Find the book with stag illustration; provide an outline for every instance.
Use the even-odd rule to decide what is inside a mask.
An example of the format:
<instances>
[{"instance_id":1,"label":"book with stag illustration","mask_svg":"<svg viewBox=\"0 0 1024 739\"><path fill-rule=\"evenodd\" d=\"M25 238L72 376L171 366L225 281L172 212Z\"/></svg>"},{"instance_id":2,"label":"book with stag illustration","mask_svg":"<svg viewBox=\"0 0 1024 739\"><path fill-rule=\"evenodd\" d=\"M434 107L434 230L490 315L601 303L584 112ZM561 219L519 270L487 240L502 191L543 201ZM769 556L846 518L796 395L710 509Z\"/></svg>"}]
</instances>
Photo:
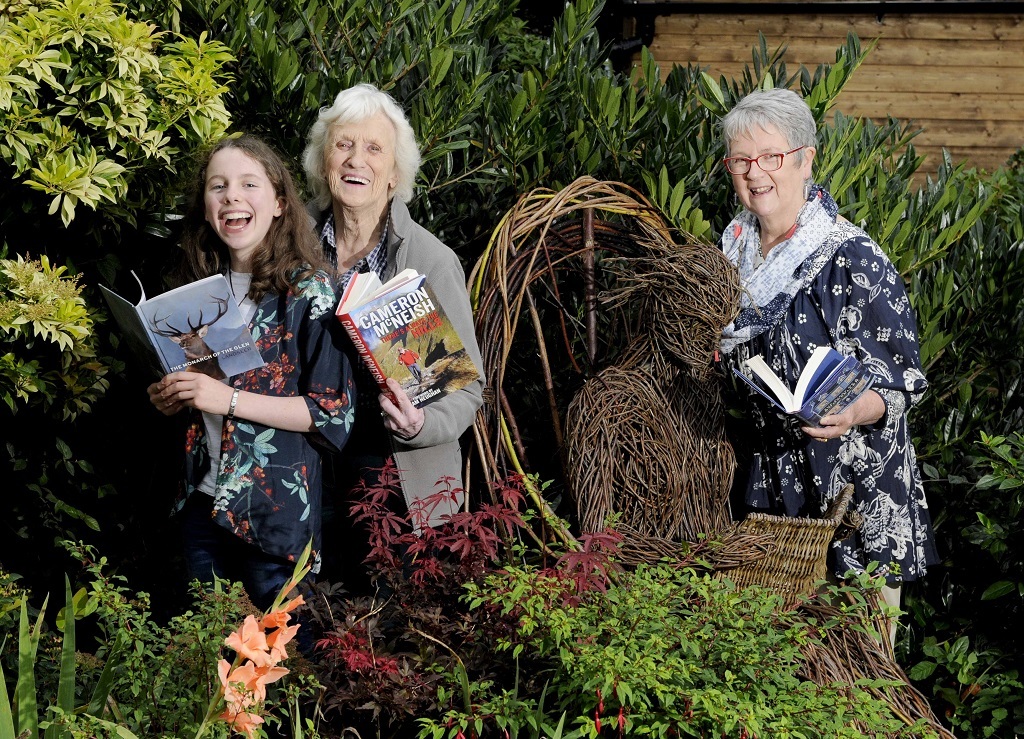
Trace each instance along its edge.
<instances>
[{"instance_id":1,"label":"book with stag illustration","mask_svg":"<svg viewBox=\"0 0 1024 739\"><path fill-rule=\"evenodd\" d=\"M336 311L337 316L382 392L390 396L386 383L388 377L397 379L415 407L421 407L464 387L478 378L479 374L438 298L427 285L424 276L407 268L383 285L374 272L355 273L343 293Z\"/></svg>"},{"instance_id":2,"label":"book with stag illustration","mask_svg":"<svg viewBox=\"0 0 1024 739\"><path fill-rule=\"evenodd\" d=\"M753 374L753 380L734 367L734 372L754 390L767 399L783 412L795 416L809 425L817 426L824 416L842 412L872 386L874 376L856 357L843 355L831 347L823 346L815 349L799 376L795 390L791 391L761 356L752 356L744 362L745 368Z\"/></svg>"},{"instance_id":3,"label":"book with stag illustration","mask_svg":"<svg viewBox=\"0 0 1024 739\"><path fill-rule=\"evenodd\" d=\"M104 286L100 287L112 314L129 344L160 375L180 371L189 371L205 374L220 380L263 366L263 361L232 294L226 276L218 274L176 288L151 298L147 298L140 282L141 300L135 305Z\"/></svg>"}]
</instances>

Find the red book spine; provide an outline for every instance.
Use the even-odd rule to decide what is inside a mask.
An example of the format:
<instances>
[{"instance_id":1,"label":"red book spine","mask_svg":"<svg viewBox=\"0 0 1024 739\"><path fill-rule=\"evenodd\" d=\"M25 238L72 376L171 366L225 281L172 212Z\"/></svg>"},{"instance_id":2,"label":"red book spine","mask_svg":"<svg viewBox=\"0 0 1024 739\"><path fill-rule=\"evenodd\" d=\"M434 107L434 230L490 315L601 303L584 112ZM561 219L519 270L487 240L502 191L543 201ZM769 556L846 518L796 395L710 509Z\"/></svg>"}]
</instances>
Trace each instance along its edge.
<instances>
[{"instance_id":1,"label":"red book spine","mask_svg":"<svg viewBox=\"0 0 1024 739\"><path fill-rule=\"evenodd\" d=\"M387 386L386 377L373 353L370 351L350 314L336 314L343 327L349 336L362 360L377 383L381 391L398 406L397 400Z\"/></svg>"}]
</instances>

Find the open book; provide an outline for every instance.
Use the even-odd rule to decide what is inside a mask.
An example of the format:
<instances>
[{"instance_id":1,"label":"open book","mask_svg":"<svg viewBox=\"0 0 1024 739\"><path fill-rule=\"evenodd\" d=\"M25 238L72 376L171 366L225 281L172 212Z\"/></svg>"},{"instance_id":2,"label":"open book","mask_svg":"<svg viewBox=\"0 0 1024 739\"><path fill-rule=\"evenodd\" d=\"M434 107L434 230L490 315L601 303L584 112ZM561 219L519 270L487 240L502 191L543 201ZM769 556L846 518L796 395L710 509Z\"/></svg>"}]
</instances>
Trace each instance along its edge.
<instances>
[{"instance_id":1,"label":"open book","mask_svg":"<svg viewBox=\"0 0 1024 739\"><path fill-rule=\"evenodd\" d=\"M432 293L423 276L407 268L383 285L374 272L354 274L342 295L336 314L381 390L390 397L385 378L397 379L415 407L420 407L468 385L479 377L477 369L447 316L439 299Z\"/></svg>"},{"instance_id":2,"label":"open book","mask_svg":"<svg viewBox=\"0 0 1024 739\"><path fill-rule=\"evenodd\" d=\"M747 384L786 414L793 415L810 425L817 425L824 416L842 412L873 384L874 375L855 357L842 355L832 347L824 346L816 348L799 376L795 390L791 391L761 356L752 356L743 363L756 379L752 379L735 367L734 372Z\"/></svg>"},{"instance_id":3,"label":"open book","mask_svg":"<svg viewBox=\"0 0 1024 739\"><path fill-rule=\"evenodd\" d=\"M100 288L112 314L131 347L160 375L178 371L199 372L220 380L262 366L264 362L243 319L225 276L218 274L184 285L148 299L137 276L133 273L141 289L141 300L134 305L101 284Z\"/></svg>"}]
</instances>

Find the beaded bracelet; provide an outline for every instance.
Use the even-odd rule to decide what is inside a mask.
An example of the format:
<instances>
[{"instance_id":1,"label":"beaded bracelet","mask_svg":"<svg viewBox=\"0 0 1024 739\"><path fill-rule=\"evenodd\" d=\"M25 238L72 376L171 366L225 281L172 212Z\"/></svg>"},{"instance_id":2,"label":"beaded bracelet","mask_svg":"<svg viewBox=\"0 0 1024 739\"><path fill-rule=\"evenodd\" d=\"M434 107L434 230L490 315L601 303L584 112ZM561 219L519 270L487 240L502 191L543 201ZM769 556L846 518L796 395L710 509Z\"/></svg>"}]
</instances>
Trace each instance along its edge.
<instances>
[{"instance_id":1,"label":"beaded bracelet","mask_svg":"<svg viewBox=\"0 0 1024 739\"><path fill-rule=\"evenodd\" d=\"M240 391L239 389L234 389L231 399L227 416L228 419L232 419L234 416L239 395Z\"/></svg>"}]
</instances>

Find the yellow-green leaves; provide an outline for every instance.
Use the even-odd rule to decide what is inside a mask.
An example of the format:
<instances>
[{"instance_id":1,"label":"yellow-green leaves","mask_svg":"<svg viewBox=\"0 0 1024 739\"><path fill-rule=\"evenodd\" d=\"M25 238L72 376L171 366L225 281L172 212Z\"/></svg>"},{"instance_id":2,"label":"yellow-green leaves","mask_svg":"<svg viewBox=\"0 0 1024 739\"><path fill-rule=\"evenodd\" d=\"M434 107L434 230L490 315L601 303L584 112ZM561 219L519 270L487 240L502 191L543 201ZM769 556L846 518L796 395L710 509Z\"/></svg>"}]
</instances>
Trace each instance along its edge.
<instances>
[{"instance_id":1,"label":"yellow-green leaves","mask_svg":"<svg viewBox=\"0 0 1024 739\"><path fill-rule=\"evenodd\" d=\"M46 409L59 401L63 419L71 419L89 408L91 404L107 387L107 367L97 361L95 350L97 338L94 332L94 318L81 295L77 279L65 276L65 266L52 266L45 255L36 260L27 260L19 256L16 260L0 259L0 335L9 351L0 358L0 396L14 413L20 405L39 401ZM44 350L47 344L57 348L56 359L53 352Z\"/></svg>"},{"instance_id":2,"label":"yellow-green leaves","mask_svg":"<svg viewBox=\"0 0 1024 739\"><path fill-rule=\"evenodd\" d=\"M94 209L105 207L125 215L120 205L139 172L150 168L172 169L173 155L224 132L229 121L222 97L226 94L224 65L232 59L224 45L204 39L177 41L148 24L131 20L121 7L108 0L45 0L34 10L13 8L0 26L0 150L9 178L47 196L46 208L68 226L82 204ZM159 193L155 182L143 181L133 193L138 204Z\"/></svg>"},{"instance_id":3,"label":"yellow-green leaves","mask_svg":"<svg viewBox=\"0 0 1024 739\"><path fill-rule=\"evenodd\" d=\"M99 160L95 150L91 149L80 155L70 148L60 153L46 152L38 167L32 167L25 182L30 187L52 196L48 212L51 216L59 211L62 221L67 225L73 220L76 206L81 202L94 208L103 200L113 201L126 192L127 184L121 176L125 170L122 166L110 160Z\"/></svg>"}]
</instances>

